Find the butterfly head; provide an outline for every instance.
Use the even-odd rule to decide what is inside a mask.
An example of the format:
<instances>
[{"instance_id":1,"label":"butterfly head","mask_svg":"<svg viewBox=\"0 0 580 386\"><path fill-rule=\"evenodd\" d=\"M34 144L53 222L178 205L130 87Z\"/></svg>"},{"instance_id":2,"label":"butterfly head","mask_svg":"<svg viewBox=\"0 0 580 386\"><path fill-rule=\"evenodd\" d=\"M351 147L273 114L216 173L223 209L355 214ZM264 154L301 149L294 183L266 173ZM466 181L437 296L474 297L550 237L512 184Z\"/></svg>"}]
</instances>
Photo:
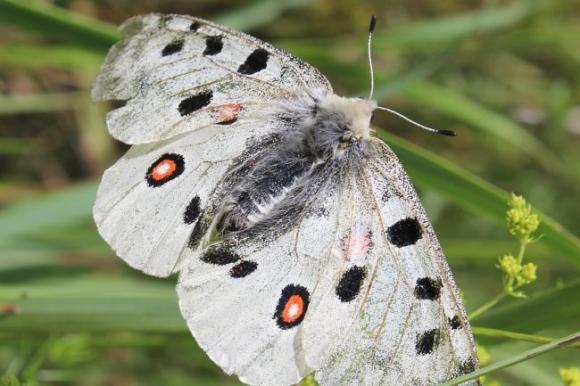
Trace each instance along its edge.
<instances>
[{"instance_id":1,"label":"butterfly head","mask_svg":"<svg viewBox=\"0 0 580 386\"><path fill-rule=\"evenodd\" d=\"M331 95L321 102L320 107L321 111L325 111L330 116L334 118L343 131L340 141L345 143L368 139L371 133L370 124L373 112L377 106L376 102L372 100L359 98L348 98L335 95Z\"/></svg>"}]
</instances>

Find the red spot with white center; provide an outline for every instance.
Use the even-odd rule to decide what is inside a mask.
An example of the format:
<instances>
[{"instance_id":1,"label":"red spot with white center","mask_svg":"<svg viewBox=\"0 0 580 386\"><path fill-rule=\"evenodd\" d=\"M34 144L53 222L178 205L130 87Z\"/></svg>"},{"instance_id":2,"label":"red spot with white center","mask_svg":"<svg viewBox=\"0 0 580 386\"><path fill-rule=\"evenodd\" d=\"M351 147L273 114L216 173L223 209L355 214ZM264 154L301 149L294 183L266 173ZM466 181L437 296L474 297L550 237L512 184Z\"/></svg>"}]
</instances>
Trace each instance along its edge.
<instances>
[{"instance_id":1,"label":"red spot with white center","mask_svg":"<svg viewBox=\"0 0 580 386\"><path fill-rule=\"evenodd\" d=\"M282 320L286 323L293 323L299 319L303 315L304 311L304 299L299 295L292 295L288 300L282 312L281 316Z\"/></svg>"},{"instance_id":2,"label":"red spot with white center","mask_svg":"<svg viewBox=\"0 0 580 386\"><path fill-rule=\"evenodd\" d=\"M348 261L355 263L364 263L364 260L373 245L371 237L371 232L365 228L360 226L356 226L351 229L350 233L344 236L341 240L341 251L344 258Z\"/></svg>"},{"instance_id":3,"label":"red spot with white center","mask_svg":"<svg viewBox=\"0 0 580 386\"><path fill-rule=\"evenodd\" d=\"M236 121L242 109L241 105L238 103L230 103L214 108L214 115L215 123L220 124L230 124Z\"/></svg>"},{"instance_id":4,"label":"red spot with white center","mask_svg":"<svg viewBox=\"0 0 580 386\"><path fill-rule=\"evenodd\" d=\"M170 159L163 159L156 164L153 168L151 172L151 178L156 181L161 181L171 176L175 171L177 167L176 162Z\"/></svg>"},{"instance_id":5,"label":"red spot with white center","mask_svg":"<svg viewBox=\"0 0 580 386\"><path fill-rule=\"evenodd\" d=\"M304 286L292 284L290 284L283 288L273 317L276 321L279 328L286 330L299 325L303 320L307 312L310 299L309 291Z\"/></svg>"},{"instance_id":6,"label":"red spot with white center","mask_svg":"<svg viewBox=\"0 0 580 386\"><path fill-rule=\"evenodd\" d=\"M181 175L184 171L185 167L184 157L179 154L173 153L166 153L161 156L154 162L151 165L148 169L145 176L147 183L150 187L159 187Z\"/></svg>"}]
</instances>

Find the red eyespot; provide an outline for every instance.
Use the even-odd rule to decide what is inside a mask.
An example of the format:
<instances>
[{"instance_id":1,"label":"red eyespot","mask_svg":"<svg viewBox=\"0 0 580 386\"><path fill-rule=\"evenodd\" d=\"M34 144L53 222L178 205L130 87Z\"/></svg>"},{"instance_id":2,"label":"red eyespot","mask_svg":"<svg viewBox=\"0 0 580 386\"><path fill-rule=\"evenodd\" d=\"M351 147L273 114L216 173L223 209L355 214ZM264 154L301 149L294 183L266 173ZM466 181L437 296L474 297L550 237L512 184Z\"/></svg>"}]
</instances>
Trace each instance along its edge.
<instances>
[{"instance_id":1,"label":"red eyespot","mask_svg":"<svg viewBox=\"0 0 580 386\"><path fill-rule=\"evenodd\" d=\"M176 167L176 163L172 160L166 159L158 163L153 169L151 173L151 178L156 181L160 181L166 178L175 172Z\"/></svg>"},{"instance_id":2,"label":"red eyespot","mask_svg":"<svg viewBox=\"0 0 580 386\"><path fill-rule=\"evenodd\" d=\"M182 155L170 153L171 154L164 154L152 164L147 171L146 176L146 180L149 186L156 187L160 186L182 174L184 170L184 161Z\"/></svg>"},{"instance_id":3,"label":"red eyespot","mask_svg":"<svg viewBox=\"0 0 580 386\"><path fill-rule=\"evenodd\" d=\"M303 286L290 284L283 289L274 314L277 324L280 328L285 330L296 326L300 324L305 316L308 308L310 295L307 289Z\"/></svg>"}]
</instances>

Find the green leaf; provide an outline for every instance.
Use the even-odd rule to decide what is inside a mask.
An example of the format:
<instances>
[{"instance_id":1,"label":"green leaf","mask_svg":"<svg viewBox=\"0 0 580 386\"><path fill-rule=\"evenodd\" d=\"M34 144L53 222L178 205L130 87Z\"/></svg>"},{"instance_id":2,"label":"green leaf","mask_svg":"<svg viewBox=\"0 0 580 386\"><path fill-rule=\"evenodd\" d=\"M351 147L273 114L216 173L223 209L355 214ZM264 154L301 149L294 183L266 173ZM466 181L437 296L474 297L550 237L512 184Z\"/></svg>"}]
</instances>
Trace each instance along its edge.
<instances>
[{"instance_id":1,"label":"green leaf","mask_svg":"<svg viewBox=\"0 0 580 386\"><path fill-rule=\"evenodd\" d=\"M94 51L105 52L119 39L119 35L115 27L107 23L103 22L41 2L37 2L17 0L0 0L0 23L15 25L40 34L45 37L72 43Z\"/></svg>"},{"instance_id":2,"label":"green leaf","mask_svg":"<svg viewBox=\"0 0 580 386\"><path fill-rule=\"evenodd\" d=\"M435 191L461 206L494 221L504 227L507 207L508 193L470 173L456 165L440 157L406 141L381 130L377 134L390 145L401 160L407 172L411 177L414 183L426 189ZM580 240L566 230L559 224L548 216L535 209L534 210L540 217L542 222L537 232L543 236L539 241L562 254L580 267Z\"/></svg>"}]
</instances>

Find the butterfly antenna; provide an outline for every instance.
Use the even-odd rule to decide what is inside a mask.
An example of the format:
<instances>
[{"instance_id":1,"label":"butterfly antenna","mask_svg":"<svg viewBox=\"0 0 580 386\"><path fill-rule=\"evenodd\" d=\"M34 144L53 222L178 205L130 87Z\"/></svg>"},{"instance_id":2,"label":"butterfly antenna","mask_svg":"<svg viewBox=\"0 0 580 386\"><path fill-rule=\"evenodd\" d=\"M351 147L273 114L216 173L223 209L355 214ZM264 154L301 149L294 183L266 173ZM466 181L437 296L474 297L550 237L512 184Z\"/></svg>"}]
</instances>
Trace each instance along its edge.
<instances>
[{"instance_id":1,"label":"butterfly antenna","mask_svg":"<svg viewBox=\"0 0 580 386\"><path fill-rule=\"evenodd\" d=\"M445 130L435 129L424 125L417 122L398 112L394 110L384 107L379 106L375 109L389 112L425 130L433 133L442 135L451 136L456 136L456 132L449 130Z\"/></svg>"},{"instance_id":2,"label":"butterfly antenna","mask_svg":"<svg viewBox=\"0 0 580 386\"><path fill-rule=\"evenodd\" d=\"M374 91L374 72L372 60L371 50L372 36L374 32L376 25L376 17L377 16L373 15L370 20L368 36L367 49L369 67L370 71L370 75L371 85L370 90L369 99L372 99Z\"/></svg>"}]
</instances>

